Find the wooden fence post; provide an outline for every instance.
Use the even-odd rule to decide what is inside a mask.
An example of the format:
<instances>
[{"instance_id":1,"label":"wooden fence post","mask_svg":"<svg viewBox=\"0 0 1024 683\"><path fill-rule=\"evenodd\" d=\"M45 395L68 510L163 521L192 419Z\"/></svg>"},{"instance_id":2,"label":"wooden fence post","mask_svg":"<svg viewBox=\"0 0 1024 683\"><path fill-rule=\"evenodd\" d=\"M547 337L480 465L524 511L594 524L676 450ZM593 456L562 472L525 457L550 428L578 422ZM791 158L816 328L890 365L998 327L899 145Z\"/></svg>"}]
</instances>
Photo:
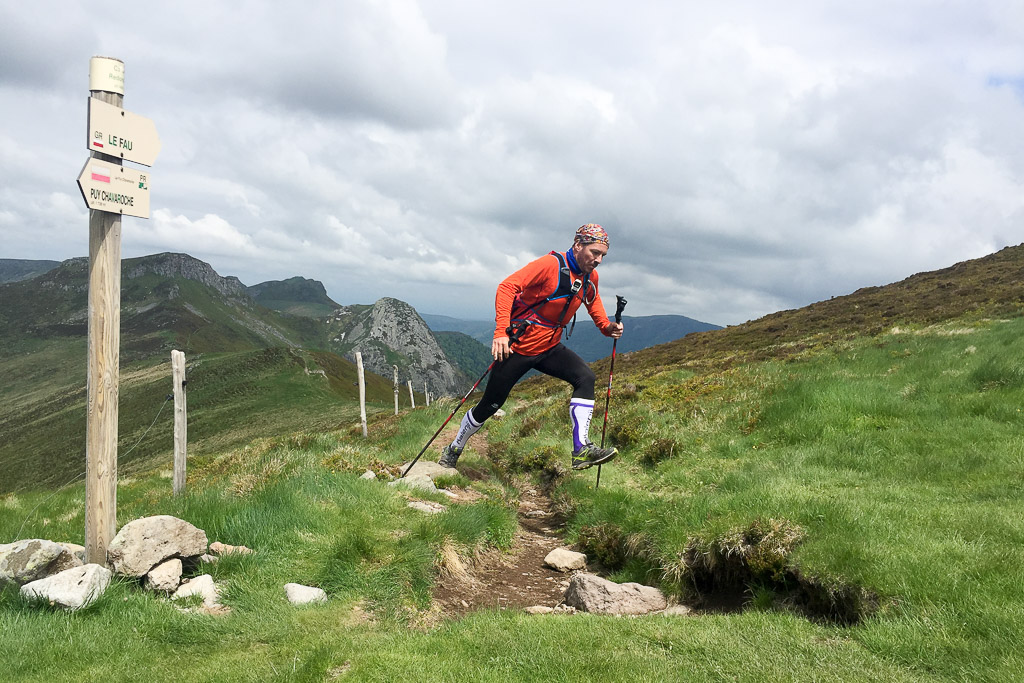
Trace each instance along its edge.
<instances>
[{"instance_id":1,"label":"wooden fence post","mask_svg":"<svg viewBox=\"0 0 1024 683\"><path fill-rule=\"evenodd\" d=\"M430 404L430 397L426 378L424 381L424 386L425 404L428 408Z\"/></svg>"},{"instance_id":2,"label":"wooden fence post","mask_svg":"<svg viewBox=\"0 0 1024 683\"><path fill-rule=\"evenodd\" d=\"M362 434L364 438L368 437L365 398L365 380L364 371L361 353L357 351L355 354L356 359L359 389L361 423L362 429Z\"/></svg>"},{"instance_id":3,"label":"wooden fence post","mask_svg":"<svg viewBox=\"0 0 1024 683\"><path fill-rule=\"evenodd\" d=\"M85 562L107 565L106 551L116 532L117 463L121 274L121 215L109 212L89 210L89 256L88 329L85 518ZM90 96L118 107L123 107L123 61L115 59L94 57L90 61ZM93 151L90 156L120 165L121 159ZM109 76L113 71L121 75L120 83Z\"/></svg>"},{"instance_id":4,"label":"wooden fence post","mask_svg":"<svg viewBox=\"0 0 1024 683\"><path fill-rule=\"evenodd\" d=\"M412 384L412 379L408 380L408 385L410 397L411 407L415 410L415 402L413 389Z\"/></svg>"},{"instance_id":5,"label":"wooden fence post","mask_svg":"<svg viewBox=\"0 0 1024 683\"><path fill-rule=\"evenodd\" d=\"M394 377L394 414L397 416L399 412L399 392L398 369L398 365L393 365Z\"/></svg>"},{"instance_id":6,"label":"wooden fence post","mask_svg":"<svg viewBox=\"0 0 1024 683\"><path fill-rule=\"evenodd\" d=\"M186 480L187 444L187 414L185 384L185 357L183 352L172 350L171 354L174 407L174 458L173 481L173 494L177 496L184 492Z\"/></svg>"}]
</instances>

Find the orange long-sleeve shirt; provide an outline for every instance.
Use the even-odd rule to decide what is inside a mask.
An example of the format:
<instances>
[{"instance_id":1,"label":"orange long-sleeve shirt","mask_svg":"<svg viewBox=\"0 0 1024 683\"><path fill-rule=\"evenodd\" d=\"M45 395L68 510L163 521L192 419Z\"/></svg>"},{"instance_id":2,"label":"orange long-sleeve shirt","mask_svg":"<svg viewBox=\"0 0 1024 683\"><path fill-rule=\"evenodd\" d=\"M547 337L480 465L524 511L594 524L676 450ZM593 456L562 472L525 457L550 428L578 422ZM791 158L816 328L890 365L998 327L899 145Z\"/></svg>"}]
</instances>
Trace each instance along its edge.
<instances>
[{"instance_id":1,"label":"orange long-sleeve shirt","mask_svg":"<svg viewBox=\"0 0 1024 683\"><path fill-rule=\"evenodd\" d=\"M496 323L494 338L509 336L507 330L510 325L512 309L516 296L521 294L521 301L531 307L555 293L559 283L559 260L554 254L548 254L537 259L510 275L498 285L495 299ZM567 310L565 298L539 304L534 311L550 321L558 321L560 316L562 324L568 323L583 303L595 324L605 336L610 336L609 328L612 323L608 318L598 291L598 274L596 270L589 275L589 285L574 296ZM538 355L558 345L562 335L562 327L551 328L540 325L529 325L519 341L513 345L513 351L521 355L532 356ZM582 280L583 276L572 272L573 281Z\"/></svg>"}]
</instances>

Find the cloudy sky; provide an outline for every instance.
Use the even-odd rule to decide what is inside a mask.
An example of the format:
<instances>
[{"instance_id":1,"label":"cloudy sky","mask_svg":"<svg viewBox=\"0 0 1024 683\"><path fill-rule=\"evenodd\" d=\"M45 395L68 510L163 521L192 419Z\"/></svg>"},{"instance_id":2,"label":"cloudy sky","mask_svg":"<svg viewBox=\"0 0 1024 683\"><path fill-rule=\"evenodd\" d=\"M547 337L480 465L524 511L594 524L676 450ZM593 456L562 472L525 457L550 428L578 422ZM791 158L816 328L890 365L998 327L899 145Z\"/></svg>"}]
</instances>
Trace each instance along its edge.
<instances>
[{"instance_id":1,"label":"cloudy sky","mask_svg":"<svg viewBox=\"0 0 1024 683\"><path fill-rule=\"evenodd\" d=\"M89 57L102 54L125 61L125 109L155 120L163 149L152 170L152 217L123 219L123 256L185 251L250 284L299 275L320 280L339 304L368 303L387 295L408 301L421 312L488 319L495 286L506 274L540 254L568 246L577 225L598 221L612 234L611 252L600 270L605 300L624 295L631 315L679 314L718 324L733 324L984 255L1024 241L1024 4L1018 0L820 0L693 2L378 0L125 3L0 0L0 257L59 260L88 253L88 213L74 181L87 158L86 108Z\"/></svg>"}]
</instances>

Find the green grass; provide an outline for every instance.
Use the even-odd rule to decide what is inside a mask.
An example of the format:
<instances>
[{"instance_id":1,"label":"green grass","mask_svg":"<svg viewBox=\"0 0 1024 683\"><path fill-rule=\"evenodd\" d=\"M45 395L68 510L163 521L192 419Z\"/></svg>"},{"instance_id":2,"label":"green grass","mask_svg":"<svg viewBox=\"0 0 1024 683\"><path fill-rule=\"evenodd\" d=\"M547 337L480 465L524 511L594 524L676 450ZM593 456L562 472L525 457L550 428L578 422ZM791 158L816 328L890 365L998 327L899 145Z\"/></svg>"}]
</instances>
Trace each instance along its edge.
<instances>
[{"instance_id":1,"label":"green grass","mask_svg":"<svg viewBox=\"0 0 1024 683\"><path fill-rule=\"evenodd\" d=\"M605 469L601 490L594 491L590 477L573 478L562 490L575 509L573 527L586 541L595 538L621 543L622 578L655 579L693 593L695 571L685 561L688 548L736 550L729 538L759 520L785 520L804 534L786 562L801 575L835 587L862 588L879 596L879 610L867 609L862 622L846 632L869 652L924 674L997 680L1024 670L1018 644L1024 641L1024 524L1017 510L1024 485L1024 384L1021 380L1024 321L1016 319L941 326L854 340L837 347L806 353L802 358L747 365L686 380L674 371L622 373L623 384L635 383L640 389L617 405L612 432L625 454L620 464ZM670 457L651 458L650 451L667 440L675 446ZM768 577L755 571L743 576L751 593Z\"/></svg>"},{"instance_id":2,"label":"green grass","mask_svg":"<svg viewBox=\"0 0 1024 683\"><path fill-rule=\"evenodd\" d=\"M272 348L216 354L200 354L188 357L187 392L189 453L193 455L216 453L260 437L313 429L341 429L359 425L358 389L355 367L331 353ZM5 475L0 483L0 493L19 490L31 485L58 486L83 473L86 416L84 346L71 348L52 342L39 342L31 353L0 356L0 370L12 378L10 386L0 391L0 397L12 400L0 421L0 462L5 463ZM159 467L169 468L173 460L173 403L166 399L172 389L169 358L144 360L122 365L119 395L119 468L128 473ZM384 378L366 373L368 415L393 410L393 390ZM306 369L324 371L324 375L306 373Z\"/></svg>"},{"instance_id":3,"label":"green grass","mask_svg":"<svg viewBox=\"0 0 1024 683\"><path fill-rule=\"evenodd\" d=\"M444 400L395 418L383 410L372 419L366 441L346 429L277 436L201 453L192 463L187 495L173 499L168 478L143 469L119 486L119 523L147 514L174 514L195 523L217 540L256 548L258 553L207 567L224 586L232 614L222 618L185 614L121 581L91 608L74 615L27 605L10 589L0 595L1 666L16 680L175 679L186 651L189 665L211 680L896 680L1017 680L1024 669L1024 524L1020 512L1024 470L1024 318L985 320L976 318L805 345L796 352L755 362L665 366L632 354L617 364L608 436L622 451L594 489L594 471L569 473L568 388L552 381L529 381L518 387L504 417L471 441L458 483L481 491L483 500L430 518L405 507L407 493L357 478L368 467L379 470L411 460L455 405ZM537 477L569 517L569 538L583 543L613 579L656 583L674 598L688 600L714 589L735 591L751 604L740 614L624 619L482 611L456 622L439 620L428 600L447 547L467 556L482 548L508 549L512 542L516 476ZM83 490L75 485L57 493L26 490L0 497L0 538L41 537L81 542ZM285 604L281 585L289 580L321 586L331 595L328 605L298 609ZM591 434L600 434L604 406L599 407ZM486 437L493 463L476 451Z\"/></svg>"}]
</instances>

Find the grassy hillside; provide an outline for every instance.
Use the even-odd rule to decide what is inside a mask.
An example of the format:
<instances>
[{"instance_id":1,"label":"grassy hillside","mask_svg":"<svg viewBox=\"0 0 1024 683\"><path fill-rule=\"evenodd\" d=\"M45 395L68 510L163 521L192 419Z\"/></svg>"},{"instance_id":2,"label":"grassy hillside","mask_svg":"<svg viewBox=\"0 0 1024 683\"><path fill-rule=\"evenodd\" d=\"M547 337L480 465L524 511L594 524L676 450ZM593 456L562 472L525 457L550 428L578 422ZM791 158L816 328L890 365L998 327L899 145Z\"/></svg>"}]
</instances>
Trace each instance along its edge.
<instances>
[{"instance_id":1,"label":"grassy hillside","mask_svg":"<svg viewBox=\"0 0 1024 683\"><path fill-rule=\"evenodd\" d=\"M465 334L457 332L433 332L445 355L454 365L466 375L475 379L486 370L492 360L489 346L485 346L473 338Z\"/></svg>"},{"instance_id":2,"label":"grassy hillside","mask_svg":"<svg viewBox=\"0 0 1024 683\"><path fill-rule=\"evenodd\" d=\"M1024 248L1024 244L1007 248L983 258L962 262L945 269L916 274L902 281L881 287L870 287L801 308L774 313L753 321L720 330L693 334L683 339L629 354L639 363L653 365L681 364L693 367L706 367L710 365L734 365L745 361L799 354L809 348L833 343L861 335L874 335L901 324L929 324L963 316L969 320L1005 316L1016 316L1024 312Z\"/></svg>"},{"instance_id":3,"label":"grassy hillside","mask_svg":"<svg viewBox=\"0 0 1024 683\"><path fill-rule=\"evenodd\" d=\"M56 261L44 260L0 259L0 283L13 282L31 278L49 271L58 266L60 262Z\"/></svg>"},{"instance_id":4,"label":"grassy hillside","mask_svg":"<svg viewBox=\"0 0 1024 683\"><path fill-rule=\"evenodd\" d=\"M186 255L162 254L122 262L119 412L119 467L130 471L155 462L168 462L172 451L171 412L164 399L171 392L169 350L183 350L189 362L189 447L197 452L231 446L259 436L359 422L355 365L325 350L328 344L324 324L308 318L286 315L254 304L241 285L216 275L209 266ZM40 278L0 285L0 371L6 380L0 384L0 461L5 471L0 480L0 493L35 486L55 486L84 473L87 300L87 259L71 259ZM394 408L391 382L367 373L368 411Z\"/></svg>"},{"instance_id":5,"label":"grassy hillside","mask_svg":"<svg viewBox=\"0 0 1024 683\"><path fill-rule=\"evenodd\" d=\"M306 679L411 680L624 680L1012 680L1024 667L1024 526L1019 513L1024 454L1019 407L1024 399L1024 368L1019 364L1024 318L1010 320L925 326L879 337L857 337L833 349L701 375L675 369L626 375L614 406L611 435L624 451L594 490L594 472L568 473L564 392L549 392L538 381L521 388L506 420L492 424L485 437L498 469L477 457L478 439L464 457L480 499L427 518L404 507L405 494L358 478L365 467L408 459L450 404L374 422L369 442L343 431L276 437L196 458L187 495L173 500L167 478L137 475L119 488L120 519L165 512L192 520L218 539L257 547L257 555L203 568L226 585L231 617L189 617L121 582L93 608L72 616L28 607L11 590L0 595L0 624L7 635L3 665L19 680L41 680L109 672L112 680L177 677L177 647L189 642L191 662L215 680ZM649 582L696 606L715 601L744 609L673 618L537 617L491 609L447 622L430 610L430 590L452 549L464 556L509 547L515 471L539 478L570 516L570 534L612 579ZM5 539L20 535L81 540L81 488L70 488L31 514L43 495L25 492L1 499L0 531ZM301 610L286 606L279 593L286 580L321 585L332 596L327 606ZM134 665L108 669L112 650Z\"/></svg>"},{"instance_id":6,"label":"grassy hillside","mask_svg":"<svg viewBox=\"0 0 1024 683\"><path fill-rule=\"evenodd\" d=\"M254 438L309 429L340 429L359 424L358 390L354 365L330 353L270 348L256 350L187 356L188 430L190 453L200 455L245 443ZM5 464L0 493L59 485L85 472L85 343L42 342L29 354L0 357L0 372L11 379L0 388L0 398L7 407L0 418L0 462ZM173 407L167 399L172 390L169 358L140 361L122 366L119 399L119 468L127 473L155 466L169 467L173 459ZM366 374L368 412L394 410L391 384L373 374ZM65 373L53 373L53 367L69 368Z\"/></svg>"},{"instance_id":7,"label":"grassy hillside","mask_svg":"<svg viewBox=\"0 0 1024 683\"><path fill-rule=\"evenodd\" d=\"M622 449L595 489L595 471L568 471L568 388L544 379L519 385L504 417L473 438L450 485L474 492L455 504L440 494L414 495L358 478L368 466L381 472L411 458L453 407L447 400L395 417L382 410L365 440L348 429L320 429L265 438L198 454L186 495L173 499L166 475L141 469L119 487L119 521L149 514L176 514L206 529L213 539L255 547L257 554L202 567L224 585L230 617L187 615L121 581L95 605L73 616L27 604L11 588L0 592L1 667L16 680L177 680L184 646L191 665L212 680L725 680L1016 681L1024 669L1024 521L1019 512L1024 483L1024 322L1019 273L1024 260L1016 248L937 277L927 273L891 287L892 297L908 297L897 317L882 303L858 324L852 319L885 290L858 293L828 306L830 318L808 325L822 310L789 312L745 326L741 325L617 359L608 438ZM533 616L494 607L452 621L432 607L431 588L487 555L512 549L516 501L529 488L547 492L567 519L567 540L588 552L592 568L615 580L652 583L698 611L688 616L619 619L586 615ZM0 497L0 540L41 537L82 542L82 486L74 484L57 493L26 490ZM326 605L296 610L283 601L281 585L288 581L319 585L331 596ZM410 496L447 504L444 514L425 516L404 506ZM987 284L949 302L930 290L967 291L974 276ZM600 410L591 433L600 438Z\"/></svg>"}]
</instances>

